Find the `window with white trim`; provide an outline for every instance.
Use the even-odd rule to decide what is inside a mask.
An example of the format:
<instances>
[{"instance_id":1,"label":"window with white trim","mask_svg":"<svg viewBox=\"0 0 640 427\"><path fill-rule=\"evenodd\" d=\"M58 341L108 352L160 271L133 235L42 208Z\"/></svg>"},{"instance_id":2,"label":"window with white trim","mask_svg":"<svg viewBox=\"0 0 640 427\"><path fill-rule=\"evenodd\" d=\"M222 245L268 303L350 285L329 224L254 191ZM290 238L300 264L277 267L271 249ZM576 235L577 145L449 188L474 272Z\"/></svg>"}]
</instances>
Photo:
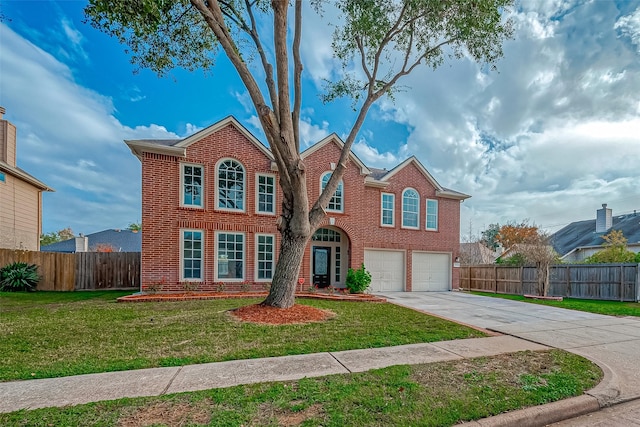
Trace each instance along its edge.
<instances>
[{"instance_id":1,"label":"window with white trim","mask_svg":"<svg viewBox=\"0 0 640 427\"><path fill-rule=\"evenodd\" d=\"M244 279L244 234L240 233L234 233L218 232L216 235L217 244L216 263L216 280L234 280L239 281Z\"/></svg>"},{"instance_id":2,"label":"window with white trim","mask_svg":"<svg viewBox=\"0 0 640 427\"><path fill-rule=\"evenodd\" d=\"M390 193L381 193L381 225L393 227L394 225L394 217L395 195Z\"/></svg>"},{"instance_id":3,"label":"window with white trim","mask_svg":"<svg viewBox=\"0 0 640 427\"><path fill-rule=\"evenodd\" d=\"M220 162L217 169L217 205L219 209L240 211L244 211L245 187L245 170L241 163L232 159L227 159Z\"/></svg>"},{"instance_id":4,"label":"window with white trim","mask_svg":"<svg viewBox=\"0 0 640 427\"><path fill-rule=\"evenodd\" d=\"M419 196L416 190L409 188L403 191L402 196L402 227L415 229L419 228Z\"/></svg>"},{"instance_id":5,"label":"window with white trim","mask_svg":"<svg viewBox=\"0 0 640 427\"><path fill-rule=\"evenodd\" d=\"M204 234L202 230L181 230L181 280L188 280L197 281L203 279L203 244Z\"/></svg>"},{"instance_id":6,"label":"window with white trim","mask_svg":"<svg viewBox=\"0 0 640 427\"><path fill-rule=\"evenodd\" d=\"M427 199L426 204L426 230L438 230L438 201L431 199Z\"/></svg>"},{"instance_id":7,"label":"window with white trim","mask_svg":"<svg viewBox=\"0 0 640 427\"><path fill-rule=\"evenodd\" d=\"M256 276L257 280L272 281L275 264L274 262L275 256L274 258L275 235L260 234L256 234Z\"/></svg>"},{"instance_id":8,"label":"window with white trim","mask_svg":"<svg viewBox=\"0 0 640 427\"><path fill-rule=\"evenodd\" d=\"M275 214L275 175L258 174L256 178L257 182L256 189L257 187L257 203L256 205L258 213L262 213Z\"/></svg>"},{"instance_id":9,"label":"window with white trim","mask_svg":"<svg viewBox=\"0 0 640 427\"><path fill-rule=\"evenodd\" d=\"M344 187L343 185L343 181L341 180L334 194L330 200L327 207L327 211L339 212L343 212L343 191ZM327 172L321 176L321 192L324 190L331 176L332 172Z\"/></svg>"},{"instance_id":10,"label":"window with white trim","mask_svg":"<svg viewBox=\"0 0 640 427\"><path fill-rule=\"evenodd\" d=\"M182 206L195 207L203 207L203 201L202 197L203 193L203 167L199 165L189 164L182 164L181 171L182 196L181 201Z\"/></svg>"}]
</instances>

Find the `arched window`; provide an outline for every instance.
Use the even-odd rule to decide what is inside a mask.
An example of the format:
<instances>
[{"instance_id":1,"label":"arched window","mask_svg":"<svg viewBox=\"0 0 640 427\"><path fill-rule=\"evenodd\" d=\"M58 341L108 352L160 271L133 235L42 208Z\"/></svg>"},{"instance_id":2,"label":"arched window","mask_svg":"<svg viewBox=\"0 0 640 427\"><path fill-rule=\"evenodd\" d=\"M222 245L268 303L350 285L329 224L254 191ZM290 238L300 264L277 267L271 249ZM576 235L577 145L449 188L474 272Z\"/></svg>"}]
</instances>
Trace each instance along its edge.
<instances>
[{"instance_id":1,"label":"arched window","mask_svg":"<svg viewBox=\"0 0 640 427\"><path fill-rule=\"evenodd\" d=\"M217 183L218 189L217 206L221 209L244 211L245 185L245 174L244 167L237 161L230 159L226 159L221 162L218 167L218 178Z\"/></svg>"},{"instance_id":2,"label":"arched window","mask_svg":"<svg viewBox=\"0 0 640 427\"><path fill-rule=\"evenodd\" d=\"M330 200L326 211L343 212L343 181L341 180L334 194ZM331 176L332 172L327 172L322 175L321 180L321 191L324 190Z\"/></svg>"},{"instance_id":3,"label":"arched window","mask_svg":"<svg viewBox=\"0 0 640 427\"><path fill-rule=\"evenodd\" d=\"M408 228L412 228L417 229L419 226L419 196L416 190L409 188L403 191L402 198L402 227Z\"/></svg>"}]
</instances>

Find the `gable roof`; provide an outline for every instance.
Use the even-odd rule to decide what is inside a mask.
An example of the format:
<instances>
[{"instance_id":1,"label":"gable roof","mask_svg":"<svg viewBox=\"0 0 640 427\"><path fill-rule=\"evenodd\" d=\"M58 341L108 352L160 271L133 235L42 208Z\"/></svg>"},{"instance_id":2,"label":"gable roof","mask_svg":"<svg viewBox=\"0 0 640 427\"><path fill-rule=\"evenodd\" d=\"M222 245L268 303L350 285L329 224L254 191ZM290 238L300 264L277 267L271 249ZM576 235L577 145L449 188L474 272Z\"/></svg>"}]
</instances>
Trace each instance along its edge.
<instances>
[{"instance_id":1,"label":"gable roof","mask_svg":"<svg viewBox=\"0 0 640 427\"><path fill-rule=\"evenodd\" d=\"M273 162L275 160L270 149L263 144L250 132L231 115L207 127L186 138L162 139L124 140L135 156L141 159L144 152L163 154L179 157L186 158L186 149L195 142L231 124L235 127ZM401 170L411 164L415 164L420 171L435 188L437 196L459 200L467 199L472 196L456 191L442 187L415 156L410 157L389 171L385 169L369 168L358 157L352 150L349 154L349 159L359 167L361 175L365 175L365 185L383 188L389 185L390 179ZM345 144L336 133L332 133L318 142L309 147L300 154L302 160L332 142L336 144L341 150ZM271 167L277 168L274 162Z\"/></svg>"},{"instance_id":2,"label":"gable roof","mask_svg":"<svg viewBox=\"0 0 640 427\"><path fill-rule=\"evenodd\" d=\"M55 190L37 179L25 171L17 167L14 167L5 162L0 160L0 171L5 172L23 181L28 183L42 191L54 192Z\"/></svg>"},{"instance_id":3,"label":"gable roof","mask_svg":"<svg viewBox=\"0 0 640 427\"><path fill-rule=\"evenodd\" d=\"M441 186L422 164L415 156L411 156L389 171L377 169L369 178L369 182L374 185L386 186L391 178L403 169L412 164L419 170L436 190L436 195L442 197L463 200L471 197L471 196Z\"/></svg>"},{"instance_id":4,"label":"gable roof","mask_svg":"<svg viewBox=\"0 0 640 427\"><path fill-rule=\"evenodd\" d=\"M499 255L480 242L473 242L469 243L460 243L460 254L463 262L473 264L493 264Z\"/></svg>"},{"instance_id":5,"label":"gable roof","mask_svg":"<svg viewBox=\"0 0 640 427\"><path fill-rule=\"evenodd\" d=\"M141 158L143 152L148 152L160 154L165 154L185 158L186 156L186 149L195 142L212 134L229 125L232 125L260 150L267 157L273 161L274 157L270 150L264 145L250 132L231 115L185 138L177 139L154 139L132 140L124 140L136 157Z\"/></svg>"},{"instance_id":6,"label":"gable roof","mask_svg":"<svg viewBox=\"0 0 640 427\"><path fill-rule=\"evenodd\" d=\"M109 229L87 235L88 241L88 247L90 252L97 245L101 244L112 246L115 252L141 252L141 232L135 232L131 230ZM76 247L75 238L40 247L42 252L57 252L72 253L76 252Z\"/></svg>"},{"instance_id":7,"label":"gable roof","mask_svg":"<svg viewBox=\"0 0 640 427\"><path fill-rule=\"evenodd\" d=\"M640 244L640 214L632 213L632 214L612 216L612 227L607 231L600 233L596 233L596 219L575 222L571 223L555 233L551 237L551 243L556 251L563 256L578 248L601 246L605 242L601 237L613 230L620 230L627 239L629 244Z\"/></svg>"},{"instance_id":8,"label":"gable roof","mask_svg":"<svg viewBox=\"0 0 640 427\"><path fill-rule=\"evenodd\" d=\"M341 139L336 133L332 133L318 142L309 147L301 153L301 158L304 159L310 155L324 147L327 143L334 142L341 150L344 146L344 143ZM371 174L371 170L361 161L353 151L350 151L349 158L351 160L360 168L360 173L363 175L367 175Z\"/></svg>"}]
</instances>

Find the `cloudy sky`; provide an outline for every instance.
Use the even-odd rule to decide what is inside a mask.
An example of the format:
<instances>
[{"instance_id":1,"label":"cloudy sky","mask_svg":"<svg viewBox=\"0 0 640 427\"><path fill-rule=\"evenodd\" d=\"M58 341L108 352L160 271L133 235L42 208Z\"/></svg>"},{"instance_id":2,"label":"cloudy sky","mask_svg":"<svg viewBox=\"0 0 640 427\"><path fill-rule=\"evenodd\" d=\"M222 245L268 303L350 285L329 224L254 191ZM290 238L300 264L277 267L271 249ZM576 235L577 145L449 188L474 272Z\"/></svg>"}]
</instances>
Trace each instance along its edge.
<instances>
[{"instance_id":1,"label":"cloudy sky","mask_svg":"<svg viewBox=\"0 0 640 427\"><path fill-rule=\"evenodd\" d=\"M472 195L462 205L462 240L476 235L491 223L528 220L551 232L575 220L595 218L595 211L606 202L616 215L640 210L640 1L595 1L521 0L514 11L515 38L505 44L505 54L494 72L465 59L446 61L439 70L419 69L402 83L405 88L393 101L382 100L370 113L354 150L368 166L391 168L410 155L416 155L442 185ZM83 1L4 1L0 4L3 20L0 24L0 104L7 109L5 117L18 127L18 165L57 190L44 195L43 231L53 231L70 226L76 232L90 233L108 228L121 228L140 220L140 165L122 141L126 139L184 137L231 114L264 141L246 92L223 56L218 59L216 68L208 74L175 70L169 77L159 78L145 69L135 74L122 45L83 23ZM305 147L332 132L347 135L354 115L347 100L323 105L318 98L322 80L336 74L336 64L331 55L329 26L307 10L302 54L305 65L302 134Z\"/></svg>"}]
</instances>

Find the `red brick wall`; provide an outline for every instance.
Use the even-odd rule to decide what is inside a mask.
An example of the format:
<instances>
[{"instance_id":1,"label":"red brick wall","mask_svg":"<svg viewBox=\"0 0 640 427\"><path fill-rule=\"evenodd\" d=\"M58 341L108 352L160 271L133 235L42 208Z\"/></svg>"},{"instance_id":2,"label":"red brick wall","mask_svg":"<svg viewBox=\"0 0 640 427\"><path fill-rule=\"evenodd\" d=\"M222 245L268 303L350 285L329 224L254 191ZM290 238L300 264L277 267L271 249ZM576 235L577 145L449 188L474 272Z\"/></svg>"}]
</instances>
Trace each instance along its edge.
<instances>
[{"instance_id":1,"label":"red brick wall","mask_svg":"<svg viewBox=\"0 0 640 427\"><path fill-rule=\"evenodd\" d=\"M364 176L360 174L360 169L354 162L350 162L343 179L345 190L345 204L344 213L329 212L323 224L328 226L330 217L337 219L335 225L344 230L350 238L351 249L350 267L359 267L364 261L364 248L406 249L406 290L411 290L411 254L413 250L450 253L453 261L459 253L460 201L437 197L435 188L413 162L393 175L387 188L364 187ZM331 143L305 158L309 183L308 188L311 195L315 196L319 195L320 176L331 169L330 163L339 157L339 147L335 144ZM419 229L403 229L401 225L402 191L409 187L414 188L420 194ZM393 228L381 226L381 196L382 192L395 194L395 224ZM438 231L426 231L426 198L438 200ZM310 251L308 251L302 267L305 277L310 277L310 263L308 259ZM452 288L458 288L459 280L458 268L452 268Z\"/></svg>"},{"instance_id":2,"label":"red brick wall","mask_svg":"<svg viewBox=\"0 0 640 427\"><path fill-rule=\"evenodd\" d=\"M204 230L204 281L197 287L202 290L217 290L214 273L215 230L224 230L245 233L245 282L254 282L255 233L267 233L276 235L276 252L278 250L280 238L275 225L276 215L256 214L256 173L271 173L271 160L231 124L187 147L187 159L163 155L146 153L142 160L142 215L143 221L142 264L142 289L154 284L163 283L162 291L181 291L185 288L180 281L180 229L189 228ZM364 177L356 163L350 162L344 177L344 213L328 213L325 225L333 218L336 226L344 231L350 239L350 258L347 266L358 267L364 261L364 248L406 249L407 290L411 290L411 251L415 250L451 253L452 259L459 255L459 201L435 197L435 189L415 165L411 164L396 173L387 188L364 187ZM222 158L232 158L241 162L245 169L245 212L240 213L215 210L215 190L216 164ZM200 164L204 167L203 209L180 207L180 166L182 162ZM310 202L315 201L320 191L320 176L331 169L331 161L336 162L339 156L339 148L332 142L305 157ZM402 192L409 185L420 193L420 226L418 230L409 230L400 228ZM381 192L395 193L395 228L380 226ZM438 231L425 231L426 197L437 199L439 204ZM304 289L311 283L310 252L308 248L301 267L301 275L305 280ZM225 282L225 290L246 290L246 284ZM458 268L452 271L453 288L458 288ZM280 210L282 197L278 189L276 199L276 213ZM265 284L256 284L254 289L265 289Z\"/></svg>"}]
</instances>

